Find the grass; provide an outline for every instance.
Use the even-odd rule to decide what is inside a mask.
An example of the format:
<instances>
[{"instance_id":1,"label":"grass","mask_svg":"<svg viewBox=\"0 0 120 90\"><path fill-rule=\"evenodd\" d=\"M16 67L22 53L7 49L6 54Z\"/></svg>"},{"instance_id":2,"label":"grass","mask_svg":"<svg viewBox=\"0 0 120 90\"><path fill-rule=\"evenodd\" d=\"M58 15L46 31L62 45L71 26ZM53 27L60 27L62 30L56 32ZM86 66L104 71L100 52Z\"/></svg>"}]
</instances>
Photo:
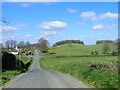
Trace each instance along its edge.
<instances>
[{"instance_id":1,"label":"grass","mask_svg":"<svg viewBox=\"0 0 120 90\"><path fill-rule=\"evenodd\" d=\"M40 59L40 64L43 69L59 71L60 72L68 74L78 79L83 81L83 82L87 84L91 87L102 88L114 88L118 87L118 76L117 72L116 67L112 70L113 67L116 66L118 59L118 57L112 56L107 57L109 56L105 57L89 57L73 58L55 58L51 57L50 59L50 57L48 58ZM101 65L110 66L106 68L101 67L103 68L100 69L92 68L90 66L95 64L96 65Z\"/></svg>"},{"instance_id":2,"label":"grass","mask_svg":"<svg viewBox=\"0 0 120 90\"><path fill-rule=\"evenodd\" d=\"M18 75L23 71L19 70L7 70L3 72L0 72L1 75L0 80L1 80L0 83L1 81L1 86L5 84L7 82L12 78L17 75Z\"/></svg>"},{"instance_id":3,"label":"grass","mask_svg":"<svg viewBox=\"0 0 120 90\"><path fill-rule=\"evenodd\" d=\"M27 63L31 60L30 59L29 57L25 55L26 56L22 56L21 59L25 65Z\"/></svg>"},{"instance_id":4,"label":"grass","mask_svg":"<svg viewBox=\"0 0 120 90\"><path fill-rule=\"evenodd\" d=\"M20 54L22 55L15 55L17 59L18 59L22 60L24 64L25 64L30 61L30 57L24 54Z\"/></svg>"},{"instance_id":5,"label":"grass","mask_svg":"<svg viewBox=\"0 0 120 90\"><path fill-rule=\"evenodd\" d=\"M102 54L103 53L103 49L101 48L103 48L103 44L92 45L88 45L76 44L72 44L71 48L70 46L69 48L68 44L64 44L66 45L60 45L54 48L54 49L51 47L49 47L49 52L55 52L57 56L58 55L91 55L91 52L98 51L98 54ZM110 48L111 48L110 52L112 52L114 46L111 44L110 43Z\"/></svg>"},{"instance_id":6,"label":"grass","mask_svg":"<svg viewBox=\"0 0 120 90\"><path fill-rule=\"evenodd\" d=\"M93 45L86 45L76 44L72 44L72 47L69 47L68 44L64 44L66 45L61 45L54 48L53 47L49 47L49 52L53 52L57 53L53 55L47 54L41 54L47 57L43 58L45 59L40 59L40 62L41 68L49 70L53 70L68 74L78 79L83 81L86 84L91 87L102 88L117 88L118 86L118 57L116 56L106 56L98 57L92 56L86 57L87 55L91 55L91 51L92 52L98 51L98 55L103 55L103 44ZM109 53L112 53L112 50L114 50L114 47L111 43L110 45L110 49ZM80 56L82 57L70 57L72 56ZM62 56L68 56L66 57L60 57ZM82 56L84 56L85 54L85 57Z\"/></svg>"}]
</instances>

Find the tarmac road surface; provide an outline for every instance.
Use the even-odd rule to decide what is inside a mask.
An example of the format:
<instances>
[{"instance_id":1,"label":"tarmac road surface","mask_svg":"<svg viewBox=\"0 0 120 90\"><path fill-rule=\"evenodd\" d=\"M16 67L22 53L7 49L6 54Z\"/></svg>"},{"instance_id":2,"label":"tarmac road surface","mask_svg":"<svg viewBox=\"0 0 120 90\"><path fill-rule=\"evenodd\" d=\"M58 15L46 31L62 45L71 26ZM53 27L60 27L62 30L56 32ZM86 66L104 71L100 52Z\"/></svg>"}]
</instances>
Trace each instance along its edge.
<instances>
[{"instance_id":1,"label":"tarmac road surface","mask_svg":"<svg viewBox=\"0 0 120 90\"><path fill-rule=\"evenodd\" d=\"M41 56L40 56L37 50L35 50L34 57L34 59L31 70L23 74L19 75L9 82L9 86L8 84L5 88L87 88L84 84L76 79L73 78L68 75L63 74L56 72L48 70L42 70L40 67L39 63L39 59L43 57Z\"/></svg>"}]
</instances>

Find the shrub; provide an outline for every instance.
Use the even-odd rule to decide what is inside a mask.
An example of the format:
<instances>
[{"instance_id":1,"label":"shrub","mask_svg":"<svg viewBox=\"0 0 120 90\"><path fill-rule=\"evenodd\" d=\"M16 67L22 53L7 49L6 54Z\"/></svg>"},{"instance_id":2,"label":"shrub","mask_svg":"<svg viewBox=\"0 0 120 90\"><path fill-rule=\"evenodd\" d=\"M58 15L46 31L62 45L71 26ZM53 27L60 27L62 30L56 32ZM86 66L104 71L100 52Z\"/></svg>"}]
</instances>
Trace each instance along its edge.
<instances>
[{"instance_id":1,"label":"shrub","mask_svg":"<svg viewBox=\"0 0 120 90\"><path fill-rule=\"evenodd\" d=\"M94 55L94 52L91 52L92 55Z\"/></svg>"},{"instance_id":2,"label":"shrub","mask_svg":"<svg viewBox=\"0 0 120 90\"><path fill-rule=\"evenodd\" d=\"M95 54L98 55L98 51L95 51Z\"/></svg>"},{"instance_id":3,"label":"shrub","mask_svg":"<svg viewBox=\"0 0 120 90\"><path fill-rule=\"evenodd\" d=\"M17 68L16 63L16 57L12 54L5 52L4 52L2 56L2 69L9 69L7 70L12 69L16 69Z\"/></svg>"},{"instance_id":4,"label":"shrub","mask_svg":"<svg viewBox=\"0 0 120 90\"><path fill-rule=\"evenodd\" d=\"M19 68L25 68L25 64L23 63L24 62L18 59L17 62L18 69Z\"/></svg>"},{"instance_id":5,"label":"shrub","mask_svg":"<svg viewBox=\"0 0 120 90\"><path fill-rule=\"evenodd\" d=\"M118 56L118 52L113 51L112 54L114 56Z\"/></svg>"}]
</instances>

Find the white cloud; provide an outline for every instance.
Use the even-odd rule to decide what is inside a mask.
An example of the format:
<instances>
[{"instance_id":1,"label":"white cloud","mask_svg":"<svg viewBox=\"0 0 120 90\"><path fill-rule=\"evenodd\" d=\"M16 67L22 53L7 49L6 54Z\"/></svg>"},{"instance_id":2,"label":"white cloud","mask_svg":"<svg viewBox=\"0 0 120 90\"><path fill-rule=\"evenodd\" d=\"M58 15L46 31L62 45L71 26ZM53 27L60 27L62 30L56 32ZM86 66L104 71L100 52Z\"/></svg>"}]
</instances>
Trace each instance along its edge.
<instances>
[{"instance_id":1,"label":"white cloud","mask_svg":"<svg viewBox=\"0 0 120 90\"><path fill-rule=\"evenodd\" d=\"M85 19L89 19L93 21L95 21L97 18L96 13L93 11L90 11L86 12L82 12L80 16L81 16L81 18Z\"/></svg>"},{"instance_id":2,"label":"white cloud","mask_svg":"<svg viewBox=\"0 0 120 90\"><path fill-rule=\"evenodd\" d=\"M96 16L96 13L92 11L87 11L89 12L85 12L81 13L81 17L82 17L85 18L83 17L88 18Z\"/></svg>"},{"instance_id":3,"label":"white cloud","mask_svg":"<svg viewBox=\"0 0 120 90\"><path fill-rule=\"evenodd\" d=\"M2 2L56 2L60 0L58 0L5 0Z\"/></svg>"},{"instance_id":4,"label":"white cloud","mask_svg":"<svg viewBox=\"0 0 120 90\"><path fill-rule=\"evenodd\" d=\"M113 25L106 25L106 28L111 30L116 29L118 29L118 26L115 24L111 24Z\"/></svg>"},{"instance_id":5,"label":"white cloud","mask_svg":"<svg viewBox=\"0 0 120 90\"><path fill-rule=\"evenodd\" d=\"M98 25L96 25L92 27L93 30L97 30L104 29L104 26L100 24Z\"/></svg>"},{"instance_id":6,"label":"white cloud","mask_svg":"<svg viewBox=\"0 0 120 90\"><path fill-rule=\"evenodd\" d=\"M41 33L42 37L46 37L56 35L58 33L54 31L49 31L47 32L43 32Z\"/></svg>"},{"instance_id":7,"label":"white cloud","mask_svg":"<svg viewBox=\"0 0 120 90\"><path fill-rule=\"evenodd\" d=\"M92 27L93 30L104 30L102 29L107 30L112 30L117 29L117 25L115 24L109 25L105 25L99 24Z\"/></svg>"},{"instance_id":8,"label":"white cloud","mask_svg":"<svg viewBox=\"0 0 120 90\"><path fill-rule=\"evenodd\" d=\"M102 14L99 16L99 19L117 19L118 18L118 14L116 13L107 12Z\"/></svg>"},{"instance_id":9,"label":"white cloud","mask_svg":"<svg viewBox=\"0 0 120 90\"><path fill-rule=\"evenodd\" d=\"M108 37L114 36L111 34L107 34L107 38Z\"/></svg>"},{"instance_id":10,"label":"white cloud","mask_svg":"<svg viewBox=\"0 0 120 90\"><path fill-rule=\"evenodd\" d=\"M29 4L25 3L24 3L20 5L21 7L26 8L30 6Z\"/></svg>"},{"instance_id":11,"label":"white cloud","mask_svg":"<svg viewBox=\"0 0 120 90\"><path fill-rule=\"evenodd\" d=\"M32 37L30 36L32 35L29 34L25 35L25 37Z\"/></svg>"},{"instance_id":12,"label":"white cloud","mask_svg":"<svg viewBox=\"0 0 120 90\"><path fill-rule=\"evenodd\" d=\"M9 31L12 30L16 30L20 28L24 28L28 26L27 25L26 23L19 23L21 24L17 24L13 26L0 26L0 31L2 31L2 29Z\"/></svg>"},{"instance_id":13,"label":"white cloud","mask_svg":"<svg viewBox=\"0 0 120 90\"><path fill-rule=\"evenodd\" d=\"M69 13L73 13L77 12L77 10L72 8L67 8L67 10Z\"/></svg>"},{"instance_id":14,"label":"white cloud","mask_svg":"<svg viewBox=\"0 0 120 90\"><path fill-rule=\"evenodd\" d=\"M45 22L41 23L40 27L43 29L48 30L62 30L67 28L68 26L68 24L64 22L58 21L54 21L50 22Z\"/></svg>"},{"instance_id":15,"label":"white cloud","mask_svg":"<svg viewBox=\"0 0 120 90\"><path fill-rule=\"evenodd\" d=\"M17 30L19 28L12 26L0 26L0 31L4 30L3 29L8 31L11 30Z\"/></svg>"},{"instance_id":16,"label":"white cloud","mask_svg":"<svg viewBox=\"0 0 120 90\"><path fill-rule=\"evenodd\" d=\"M59 35L59 36L64 37L66 36L63 34L64 33L53 31L48 31L46 32L41 32L40 37L47 38L55 36L55 37Z\"/></svg>"},{"instance_id":17,"label":"white cloud","mask_svg":"<svg viewBox=\"0 0 120 90\"><path fill-rule=\"evenodd\" d=\"M109 20L107 19L111 20L116 19L118 18L118 14L116 13L109 12L103 13L99 15L95 14L97 13L93 11L89 11L87 12L83 12L80 14L81 18L89 20L96 21L107 20L105 19Z\"/></svg>"}]
</instances>

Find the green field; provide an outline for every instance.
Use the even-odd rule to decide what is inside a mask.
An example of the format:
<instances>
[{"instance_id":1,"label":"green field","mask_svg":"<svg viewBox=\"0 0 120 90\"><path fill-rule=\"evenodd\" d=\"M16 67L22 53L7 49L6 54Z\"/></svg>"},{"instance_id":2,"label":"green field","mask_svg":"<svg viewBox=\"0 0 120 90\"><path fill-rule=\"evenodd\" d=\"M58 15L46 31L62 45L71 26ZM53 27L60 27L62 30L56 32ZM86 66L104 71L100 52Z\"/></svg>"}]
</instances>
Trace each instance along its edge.
<instances>
[{"instance_id":1,"label":"green field","mask_svg":"<svg viewBox=\"0 0 120 90\"><path fill-rule=\"evenodd\" d=\"M103 46L102 44L94 45L86 45L72 44L72 47L69 47L66 43L65 45L61 45L54 48L54 49L51 47L49 47L49 52L53 52L57 53L55 55L45 54L46 57L42 59L40 59L40 64L43 69L48 70L52 70L60 72L71 75L72 76L78 79L83 81L84 83L90 87L103 88L117 88L118 86L118 64L118 56L114 56L110 55L111 56L105 56L95 57L91 55L91 52L98 51L98 54L101 55L102 55L103 51ZM61 55L66 56L72 56L77 55L75 56L84 55L90 55L92 56L86 57L56 57ZM115 46L110 45L110 49L112 49L108 52L111 53L114 47ZM48 56L50 57L47 57Z\"/></svg>"},{"instance_id":2,"label":"green field","mask_svg":"<svg viewBox=\"0 0 120 90\"><path fill-rule=\"evenodd\" d=\"M61 45L57 46L53 49L54 48L49 47L49 52L55 52L57 56L58 55L91 55L91 52L98 51L98 54L103 54L103 44L92 45L88 45L76 44L72 44L72 45L70 48L68 44L64 44L66 45ZM114 47L111 43L110 45L110 51L109 52L111 53Z\"/></svg>"},{"instance_id":3,"label":"green field","mask_svg":"<svg viewBox=\"0 0 120 90\"><path fill-rule=\"evenodd\" d=\"M109 57L97 57L99 58L95 57L96 58L90 57L74 58L50 58L50 57L48 58L40 59L40 64L43 69L48 70L53 70L68 74L73 76L79 79L80 80L81 80L85 83L89 85L87 86L101 88L101 87L108 88L113 88L118 87L118 82L117 69L117 65L116 67L118 59L119 58L111 56ZM103 66L100 67L98 66L98 69L94 68L93 67L93 71L92 68L90 66L95 64L95 65L103 65L108 67L104 68Z\"/></svg>"},{"instance_id":4,"label":"green field","mask_svg":"<svg viewBox=\"0 0 120 90\"><path fill-rule=\"evenodd\" d=\"M23 54L20 55L22 56L16 55L17 60L18 59L22 59L20 60L23 61L24 65L25 64L30 61L30 58L27 56Z\"/></svg>"}]
</instances>

